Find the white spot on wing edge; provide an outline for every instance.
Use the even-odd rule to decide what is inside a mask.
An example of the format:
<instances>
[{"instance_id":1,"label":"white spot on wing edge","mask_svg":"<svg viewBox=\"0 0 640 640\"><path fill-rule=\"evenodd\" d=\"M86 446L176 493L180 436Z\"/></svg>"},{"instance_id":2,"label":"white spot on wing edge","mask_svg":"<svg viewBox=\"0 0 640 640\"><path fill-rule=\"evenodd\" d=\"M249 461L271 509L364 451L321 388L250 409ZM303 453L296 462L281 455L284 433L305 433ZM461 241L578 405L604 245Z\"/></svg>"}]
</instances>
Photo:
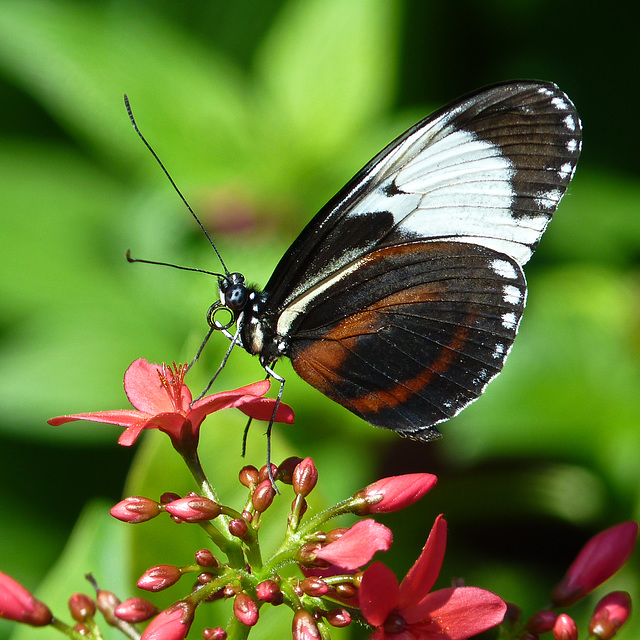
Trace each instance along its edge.
<instances>
[{"instance_id":1,"label":"white spot on wing edge","mask_svg":"<svg viewBox=\"0 0 640 640\"><path fill-rule=\"evenodd\" d=\"M575 121L573 116L569 115L564 119L564 122L567 128L571 131L575 131L576 127Z\"/></svg>"},{"instance_id":2,"label":"white spot on wing edge","mask_svg":"<svg viewBox=\"0 0 640 640\"><path fill-rule=\"evenodd\" d=\"M554 97L551 101L552 104L559 110L565 110L569 109L569 107L566 101L562 98L558 97Z\"/></svg>"},{"instance_id":3,"label":"white spot on wing edge","mask_svg":"<svg viewBox=\"0 0 640 640\"><path fill-rule=\"evenodd\" d=\"M563 180L568 178L572 175L574 171L574 167L572 163L568 162L563 164L558 171L558 176Z\"/></svg>"},{"instance_id":4,"label":"white spot on wing edge","mask_svg":"<svg viewBox=\"0 0 640 640\"><path fill-rule=\"evenodd\" d=\"M514 266L508 261L497 258L492 261L490 266L493 271L500 276L505 278L512 279L517 279L518 274Z\"/></svg>"},{"instance_id":5,"label":"white spot on wing edge","mask_svg":"<svg viewBox=\"0 0 640 640\"><path fill-rule=\"evenodd\" d=\"M497 343L492 354L493 359L498 359L503 358L506 356L506 352L505 345L501 343Z\"/></svg>"},{"instance_id":6,"label":"white spot on wing edge","mask_svg":"<svg viewBox=\"0 0 640 640\"><path fill-rule=\"evenodd\" d=\"M522 293L520 289L512 285L505 285L503 288L503 298L504 302L513 305L517 305L521 302L522 298Z\"/></svg>"},{"instance_id":7,"label":"white spot on wing edge","mask_svg":"<svg viewBox=\"0 0 640 640\"><path fill-rule=\"evenodd\" d=\"M537 193L534 199L539 208L549 210L553 210L557 207L559 202L562 197L562 192L559 190L549 190L551 191Z\"/></svg>"},{"instance_id":8,"label":"white spot on wing edge","mask_svg":"<svg viewBox=\"0 0 640 640\"><path fill-rule=\"evenodd\" d=\"M566 147L568 151L573 153L577 150L578 146L578 142L576 139L572 139L567 142L567 143Z\"/></svg>"},{"instance_id":9,"label":"white spot on wing edge","mask_svg":"<svg viewBox=\"0 0 640 640\"><path fill-rule=\"evenodd\" d=\"M516 327L517 323L517 317L513 312L509 312L502 315L502 325L507 329L512 329Z\"/></svg>"}]
</instances>

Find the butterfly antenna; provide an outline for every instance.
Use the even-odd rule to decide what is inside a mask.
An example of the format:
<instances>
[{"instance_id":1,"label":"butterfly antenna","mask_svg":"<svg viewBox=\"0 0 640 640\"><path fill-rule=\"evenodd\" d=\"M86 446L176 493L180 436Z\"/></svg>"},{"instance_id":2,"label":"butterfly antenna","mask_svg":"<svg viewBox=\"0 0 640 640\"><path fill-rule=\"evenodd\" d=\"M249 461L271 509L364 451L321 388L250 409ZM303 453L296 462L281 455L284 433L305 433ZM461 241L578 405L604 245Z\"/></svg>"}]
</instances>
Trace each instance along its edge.
<instances>
[{"instance_id":1,"label":"butterfly antenna","mask_svg":"<svg viewBox=\"0 0 640 640\"><path fill-rule=\"evenodd\" d=\"M221 278L226 278L227 275L198 268L184 266L171 263L135 258L132 257L129 249L126 250L126 258L129 263L138 263L154 265L171 267L176 269L207 274Z\"/></svg>"},{"instance_id":2,"label":"butterfly antenna","mask_svg":"<svg viewBox=\"0 0 640 640\"><path fill-rule=\"evenodd\" d=\"M217 256L225 272L227 277L230 273L218 250L204 226L183 195L159 157L139 129L133 115L128 96L124 93L124 101L127 113L135 131L157 162L167 177L174 189L181 199L186 207L201 229Z\"/></svg>"}]
</instances>

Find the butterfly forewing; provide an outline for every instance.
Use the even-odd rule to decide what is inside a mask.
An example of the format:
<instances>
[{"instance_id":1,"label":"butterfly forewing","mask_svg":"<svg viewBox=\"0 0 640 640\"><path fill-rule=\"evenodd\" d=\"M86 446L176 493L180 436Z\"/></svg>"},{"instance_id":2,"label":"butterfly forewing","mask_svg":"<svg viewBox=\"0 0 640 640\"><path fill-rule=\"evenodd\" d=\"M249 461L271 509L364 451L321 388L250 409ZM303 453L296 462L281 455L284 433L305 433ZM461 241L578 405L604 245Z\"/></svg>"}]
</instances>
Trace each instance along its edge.
<instances>
[{"instance_id":1,"label":"butterfly forewing","mask_svg":"<svg viewBox=\"0 0 640 640\"><path fill-rule=\"evenodd\" d=\"M489 88L461 99L420 122L395 140L360 171L310 222L282 259L265 288L272 309L282 309L301 293L376 246L420 239L447 239L486 246L512 257L522 266L528 261L574 172L581 146L581 124L574 107L565 94L552 83L514 82Z\"/></svg>"},{"instance_id":2,"label":"butterfly forewing","mask_svg":"<svg viewBox=\"0 0 640 640\"><path fill-rule=\"evenodd\" d=\"M389 247L372 252L335 278L328 288L298 301L298 314L292 319L289 355L298 374L326 395L371 423L419 439L430 439L439 435L432 425L450 417L479 396L488 382L500 371L515 336L525 302L526 288L522 271L514 261L486 248L463 243L419 242Z\"/></svg>"}]
</instances>

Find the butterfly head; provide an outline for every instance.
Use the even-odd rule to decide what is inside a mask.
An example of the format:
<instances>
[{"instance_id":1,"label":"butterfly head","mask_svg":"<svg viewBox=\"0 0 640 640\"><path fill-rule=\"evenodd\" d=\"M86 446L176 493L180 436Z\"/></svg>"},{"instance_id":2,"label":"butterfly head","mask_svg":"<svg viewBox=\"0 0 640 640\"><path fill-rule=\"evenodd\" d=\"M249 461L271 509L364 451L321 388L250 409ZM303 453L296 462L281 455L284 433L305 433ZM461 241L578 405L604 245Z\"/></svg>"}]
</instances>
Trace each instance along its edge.
<instances>
[{"instance_id":1,"label":"butterfly head","mask_svg":"<svg viewBox=\"0 0 640 640\"><path fill-rule=\"evenodd\" d=\"M235 314L242 312L246 306L249 299L250 291L246 285L244 276L240 273L232 273L225 277L219 279L219 284L220 300L223 305Z\"/></svg>"}]
</instances>

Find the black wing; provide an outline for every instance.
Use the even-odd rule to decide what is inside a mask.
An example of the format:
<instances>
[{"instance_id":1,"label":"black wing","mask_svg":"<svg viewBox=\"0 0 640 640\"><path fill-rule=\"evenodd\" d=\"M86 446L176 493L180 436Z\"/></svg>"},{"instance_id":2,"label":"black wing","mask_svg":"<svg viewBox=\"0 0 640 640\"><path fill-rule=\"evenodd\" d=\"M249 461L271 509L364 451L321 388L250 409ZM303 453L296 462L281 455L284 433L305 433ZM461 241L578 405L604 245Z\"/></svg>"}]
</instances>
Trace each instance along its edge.
<instances>
[{"instance_id":1,"label":"black wing","mask_svg":"<svg viewBox=\"0 0 640 640\"><path fill-rule=\"evenodd\" d=\"M415 242L376 250L336 275L330 285L321 291L315 290L288 310L284 320L289 323L289 354L296 372L311 385L368 422L416 439L427 440L440 436L433 425L454 415L480 395L490 380L500 372L515 337L525 303L526 287L522 270L514 260L490 249L466 243L448 242Z\"/></svg>"},{"instance_id":2,"label":"black wing","mask_svg":"<svg viewBox=\"0 0 640 640\"><path fill-rule=\"evenodd\" d=\"M528 260L573 176L581 145L581 124L575 108L565 94L553 83L518 81L493 86L462 98L418 123L390 144L361 170L308 224L281 260L265 288L267 303L265 314L276 317L306 292L376 247L418 240L444 239L484 246L504 254L522 266Z\"/></svg>"}]
</instances>

